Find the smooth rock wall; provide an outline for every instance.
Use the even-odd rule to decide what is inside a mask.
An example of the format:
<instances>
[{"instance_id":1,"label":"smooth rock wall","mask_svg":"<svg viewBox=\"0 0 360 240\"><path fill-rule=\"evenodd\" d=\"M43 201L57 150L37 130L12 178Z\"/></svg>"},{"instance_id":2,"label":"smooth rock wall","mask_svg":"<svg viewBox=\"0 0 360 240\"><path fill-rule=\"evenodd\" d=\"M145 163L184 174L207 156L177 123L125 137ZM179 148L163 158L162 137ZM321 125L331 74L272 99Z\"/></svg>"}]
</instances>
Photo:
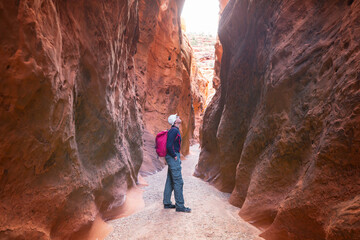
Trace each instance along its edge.
<instances>
[{"instance_id":1,"label":"smooth rock wall","mask_svg":"<svg viewBox=\"0 0 360 240\"><path fill-rule=\"evenodd\" d=\"M4 1L0 2L0 123L0 210L0 238L53 239L85 238L94 223L124 215L123 209L127 191L139 182L138 173L145 175L161 169L165 166L156 156L154 139L156 132L169 128L167 116L177 112L183 120L181 128L183 138L182 153L187 155L194 128L194 110L190 85L191 73L191 47L183 43L179 17L184 0L132 1L86 1L32 0Z\"/></svg>"},{"instance_id":2,"label":"smooth rock wall","mask_svg":"<svg viewBox=\"0 0 360 240\"><path fill-rule=\"evenodd\" d=\"M167 119L169 115L177 113L183 121L180 128L182 136L182 142L181 151L184 155L188 154L190 141L194 128L194 113L193 111L190 84L191 64L191 53L187 47L183 45L180 18L181 11L184 1L166 0L151 0L151 1L139 0L139 21L140 37L135 58L135 62L137 90L137 96L140 107L142 111L146 130L154 136L159 132L170 128Z\"/></svg>"},{"instance_id":3,"label":"smooth rock wall","mask_svg":"<svg viewBox=\"0 0 360 240\"><path fill-rule=\"evenodd\" d=\"M138 35L138 24L137 1L73 1L31 0L9 1L2 0L0 4L0 133L0 239L69 239L75 232L89 229L97 215L105 219L109 211L123 204L127 189L134 186L142 160L142 123L139 110L136 104L133 54L135 54Z\"/></svg>"},{"instance_id":4,"label":"smooth rock wall","mask_svg":"<svg viewBox=\"0 0 360 240\"><path fill-rule=\"evenodd\" d=\"M219 89L220 81L220 76L221 60L223 52L223 49L219 38L217 35L217 40L215 46L215 56L214 69L213 86L215 89ZM219 20L229 0L219 0Z\"/></svg>"},{"instance_id":5,"label":"smooth rock wall","mask_svg":"<svg viewBox=\"0 0 360 240\"><path fill-rule=\"evenodd\" d=\"M265 230L262 236L269 239L360 239L360 207L359 203L360 181L360 49L360 1L316 1L312 0L264 1L230 0L222 15L219 34L223 49L220 73L220 88L205 112L202 139L202 149L195 175L211 183L222 191L231 192L230 203L240 207L240 216Z\"/></svg>"}]
</instances>

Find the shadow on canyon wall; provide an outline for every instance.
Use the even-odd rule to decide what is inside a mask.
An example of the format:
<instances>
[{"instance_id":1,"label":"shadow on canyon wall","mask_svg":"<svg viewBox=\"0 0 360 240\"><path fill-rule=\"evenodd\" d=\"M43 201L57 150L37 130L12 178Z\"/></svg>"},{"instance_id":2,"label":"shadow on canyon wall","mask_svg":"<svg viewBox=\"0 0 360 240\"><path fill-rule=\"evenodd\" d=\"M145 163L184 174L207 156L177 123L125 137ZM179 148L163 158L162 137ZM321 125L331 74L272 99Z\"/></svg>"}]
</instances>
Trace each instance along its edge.
<instances>
[{"instance_id":1,"label":"shadow on canyon wall","mask_svg":"<svg viewBox=\"0 0 360 240\"><path fill-rule=\"evenodd\" d=\"M220 73L220 87L205 113L201 143L202 150L195 174L223 191L232 193L229 202L241 208L240 216L265 230L262 237L269 239L359 239L360 233L360 153L360 71L360 1L251 1L235 0L228 3L220 21L219 34L223 49Z\"/></svg>"},{"instance_id":2,"label":"shadow on canyon wall","mask_svg":"<svg viewBox=\"0 0 360 240\"><path fill-rule=\"evenodd\" d=\"M139 172L145 175L155 172L165 166L154 154L154 133L168 128L167 116L176 112L183 118L182 130L183 140L182 153L187 155L194 128L194 116L197 112L193 105L201 106L203 99L190 89L195 79L191 78L192 50L181 31L180 16L183 1L93 1L21 0L17 1L0 1L1 56L0 89L1 122L0 165L0 206L2 210L0 220L0 238L56 239L79 238L90 235L93 228L104 220L123 216L134 211L134 205L141 205L141 194L130 195L138 190Z\"/></svg>"},{"instance_id":3,"label":"shadow on canyon wall","mask_svg":"<svg viewBox=\"0 0 360 240\"><path fill-rule=\"evenodd\" d=\"M179 17L184 0L94 1L25 0L13 1L1 0L0 5L0 135L0 209L0 238L59 239L90 237L94 226L101 226L106 220L132 213L134 205L140 205L138 192L139 172L145 175L159 170L165 165L154 156L154 134L167 128L167 115L178 112L184 120L181 127L183 138L182 154L187 155L195 126L195 119L206 103L200 77L196 77L191 46L182 31ZM195 175L213 184L222 191L231 192L230 203L241 207L240 216L264 229L263 237L267 239L356 239L360 234L360 154L360 74L359 69L360 1L265 1L231 0L222 13L217 47L214 82L217 92L206 110L200 138L202 149ZM223 9L227 1L220 1Z\"/></svg>"}]
</instances>

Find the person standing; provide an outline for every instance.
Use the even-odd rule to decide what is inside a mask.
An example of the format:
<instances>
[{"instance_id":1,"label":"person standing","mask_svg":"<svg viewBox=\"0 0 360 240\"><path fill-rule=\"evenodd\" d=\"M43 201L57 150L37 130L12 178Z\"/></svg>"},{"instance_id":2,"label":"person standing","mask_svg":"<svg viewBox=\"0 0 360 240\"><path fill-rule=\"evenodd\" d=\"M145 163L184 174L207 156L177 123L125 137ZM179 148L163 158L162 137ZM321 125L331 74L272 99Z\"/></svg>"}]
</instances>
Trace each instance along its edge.
<instances>
[{"instance_id":1,"label":"person standing","mask_svg":"<svg viewBox=\"0 0 360 240\"><path fill-rule=\"evenodd\" d=\"M165 209L176 208L176 212L185 212L190 213L192 210L184 205L183 190L183 184L184 184L181 171L180 149L181 145L181 135L179 129L181 122L180 117L175 114L169 116L168 119L169 124L172 126L167 135L167 142L166 146L167 152L165 158L168 165L168 170L167 177L165 185L163 203ZM171 197L172 191L174 191L175 205L171 203Z\"/></svg>"}]
</instances>

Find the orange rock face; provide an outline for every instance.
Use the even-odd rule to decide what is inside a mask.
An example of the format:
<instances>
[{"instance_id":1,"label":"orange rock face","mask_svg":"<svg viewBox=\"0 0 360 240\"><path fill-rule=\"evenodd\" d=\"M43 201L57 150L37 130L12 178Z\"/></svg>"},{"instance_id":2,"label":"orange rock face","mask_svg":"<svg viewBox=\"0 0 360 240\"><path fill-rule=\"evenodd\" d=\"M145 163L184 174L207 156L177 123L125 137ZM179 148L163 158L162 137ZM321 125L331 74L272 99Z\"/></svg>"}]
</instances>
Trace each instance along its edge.
<instances>
[{"instance_id":1,"label":"orange rock face","mask_svg":"<svg viewBox=\"0 0 360 240\"><path fill-rule=\"evenodd\" d=\"M183 36L180 19L180 13L183 5L183 1L154 0L150 1L141 0L139 3L139 24L140 34L135 57L136 87L136 93L139 106L141 110L145 126L144 145L144 163L141 168L141 173L144 175L155 172L163 168L165 161L158 158L154 151L155 141L154 143L155 135L159 132L170 128L167 119L169 115L177 113L182 118L182 123L180 129L182 136L181 154L186 155L189 151L190 141L193 137L193 133L195 126L191 82L192 82L191 76L192 50L187 41Z\"/></svg>"},{"instance_id":2,"label":"orange rock face","mask_svg":"<svg viewBox=\"0 0 360 240\"><path fill-rule=\"evenodd\" d=\"M223 49L220 74L221 82L219 90L208 107L204 117L202 150L195 174L224 191L231 192L230 202L240 207L240 216L264 229L263 237L267 239L358 239L360 235L360 207L359 203L360 181L360 47L360 1L340 1L322 2L309 0L303 1L257 1L235 0L229 2L222 15L219 34Z\"/></svg>"},{"instance_id":3,"label":"orange rock face","mask_svg":"<svg viewBox=\"0 0 360 240\"><path fill-rule=\"evenodd\" d=\"M205 110L208 99L211 94L211 90L213 90L209 81L209 75L212 75L213 71L208 65L211 60L211 55L208 53L211 53L211 43L206 43L207 46L205 48L202 42L194 44L194 40L198 40L197 36L190 34L189 37L193 39L191 44L186 34L183 34L183 45L187 46L186 50L191 53L191 72L190 77L191 81L191 85L192 103L194 111L195 121L195 127L193 135L193 143L199 142L200 138L200 128L202 124L203 115ZM203 58L208 63L204 63L199 66L199 62L202 56L207 56ZM205 78L204 73L208 75Z\"/></svg>"},{"instance_id":4,"label":"orange rock face","mask_svg":"<svg viewBox=\"0 0 360 240\"><path fill-rule=\"evenodd\" d=\"M135 52L138 33L137 22L137 1L131 1L32 1L0 1L0 67L0 129L1 138L0 147L0 239L68 239L77 231L83 231L89 228L99 214L105 219L110 210L123 204L127 189L135 184L142 159L142 132L139 111L136 105L133 64L133 56Z\"/></svg>"},{"instance_id":5,"label":"orange rock face","mask_svg":"<svg viewBox=\"0 0 360 240\"><path fill-rule=\"evenodd\" d=\"M182 40L179 15L183 4L183 0L173 1L41 1L22 0L18 1L0 1L0 67L0 119L1 125L0 160L0 239L16 238L37 239L55 239L84 238L96 222L128 214L126 207L134 205L130 196L125 203L126 194L138 181L138 172L145 174L161 169L165 164L156 160L154 134L169 127L167 120L169 114L178 113L184 121L181 128L183 138L182 153L187 155L194 126L194 113L190 86L191 64L191 52Z\"/></svg>"}]
</instances>

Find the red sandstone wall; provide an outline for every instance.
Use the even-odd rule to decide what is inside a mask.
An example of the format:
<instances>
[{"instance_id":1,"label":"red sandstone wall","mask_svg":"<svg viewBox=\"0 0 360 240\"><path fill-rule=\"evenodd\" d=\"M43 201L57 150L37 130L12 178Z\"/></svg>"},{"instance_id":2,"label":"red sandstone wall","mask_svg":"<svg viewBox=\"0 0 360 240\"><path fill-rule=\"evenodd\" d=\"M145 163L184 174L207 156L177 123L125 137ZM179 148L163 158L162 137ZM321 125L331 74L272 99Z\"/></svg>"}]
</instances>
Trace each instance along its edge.
<instances>
[{"instance_id":1,"label":"red sandstone wall","mask_svg":"<svg viewBox=\"0 0 360 240\"><path fill-rule=\"evenodd\" d=\"M193 48L190 44L187 34L183 33L183 48L185 51L190 53L190 65L191 63L190 71L191 93L192 103L194 114L194 122L195 127L193 131L192 140L192 144L199 142L199 129L202 124L202 120L207 101L209 94L208 86L209 84L208 80L204 77L202 73L197 64L196 59Z\"/></svg>"},{"instance_id":2,"label":"red sandstone wall","mask_svg":"<svg viewBox=\"0 0 360 240\"><path fill-rule=\"evenodd\" d=\"M215 61L214 68L213 87L216 89L218 89L220 84L220 76L221 60L223 52L223 49L219 38L218 37L215 46ZM221 16L229 0L220 0L219 3L220 10L219 13L219 18L221 18Z\"/></svg>"},{"instance_id":3,"label":"red sandstone wall","mask_svg":"<svg viewBox=\"0 0 360 240\"><path fill-rule=\"evenodd\" d=\"M151 154L154 148L154 141L152 140L158 132L170 128L167 119L170 114L178 113L183 121L180 128L183 140L181 153L185 155L189 153L189 146L194 127L194 116L192 105L190 86L190 75L191 53L183 43L180 20L180 13L183 5L183 1L168 0L151 0L151 1L139 0L139 20L140 36L135 57L136 81L136 92L145 125L145 131L149 139L145 144L145 158L146 166L142 171L146 172L160 169L163 165L156 160L156 156Z\"/></svg>"},{"instance_id":4,"label":"red sandstone wall","mask_svg":"<svg viewBox=\"0 0 360 240\"><path fill-rule=\"evenodd\" d=\"M207 109L204 117L202 150L195 174L214 185L222 191L231 192L230 202L241 207L240 216L265 229L262 236L269 239L360 239L360 203L359 199L360 185L360 60L360 1L296 1L261 1L231 0L225 9L220 24L220 38L224 51L221 63L221 86Z\"/></svg>"},{"instance_id":5,"label":"red sandstone wall","mask_svg":"<svg viewBox=\"0 0 360 240\"><path fill-rule=\"evenodd\" d=\"M139 111L136 105L133 64L133 56L135 52L138 33L137 22L137 1L30 1L26 0L12 1L0 1L0 123L0 239L68 239L74 232L88 228L99 213L105 219L107 211L123 204L127 189L134 185L142 160L142 133Z\"/></svg>"},{"instance_id":6,"label":"red sandstone wall","mask_svg":"<svg viewBox=\"0 0 360 240\"><path fill-rule=\"evenodd\" d=\"M163 163L155 161L154 134L168 127L167 115L178 112L184 121L181 127L183 137L182 154L188 153L190 140L194 126L194 116L190 88L191 53L183 43L179 15L184 1L71 1L41 0L37 1L22 0L18 1L0 1L0 80L0 119L1 125L0 160L0 238L53 239L83 238L95 219L108 219L121 212L127 190L136 184L140 165L144 174L163 168Z\"/></svg>"}]
</instances>

